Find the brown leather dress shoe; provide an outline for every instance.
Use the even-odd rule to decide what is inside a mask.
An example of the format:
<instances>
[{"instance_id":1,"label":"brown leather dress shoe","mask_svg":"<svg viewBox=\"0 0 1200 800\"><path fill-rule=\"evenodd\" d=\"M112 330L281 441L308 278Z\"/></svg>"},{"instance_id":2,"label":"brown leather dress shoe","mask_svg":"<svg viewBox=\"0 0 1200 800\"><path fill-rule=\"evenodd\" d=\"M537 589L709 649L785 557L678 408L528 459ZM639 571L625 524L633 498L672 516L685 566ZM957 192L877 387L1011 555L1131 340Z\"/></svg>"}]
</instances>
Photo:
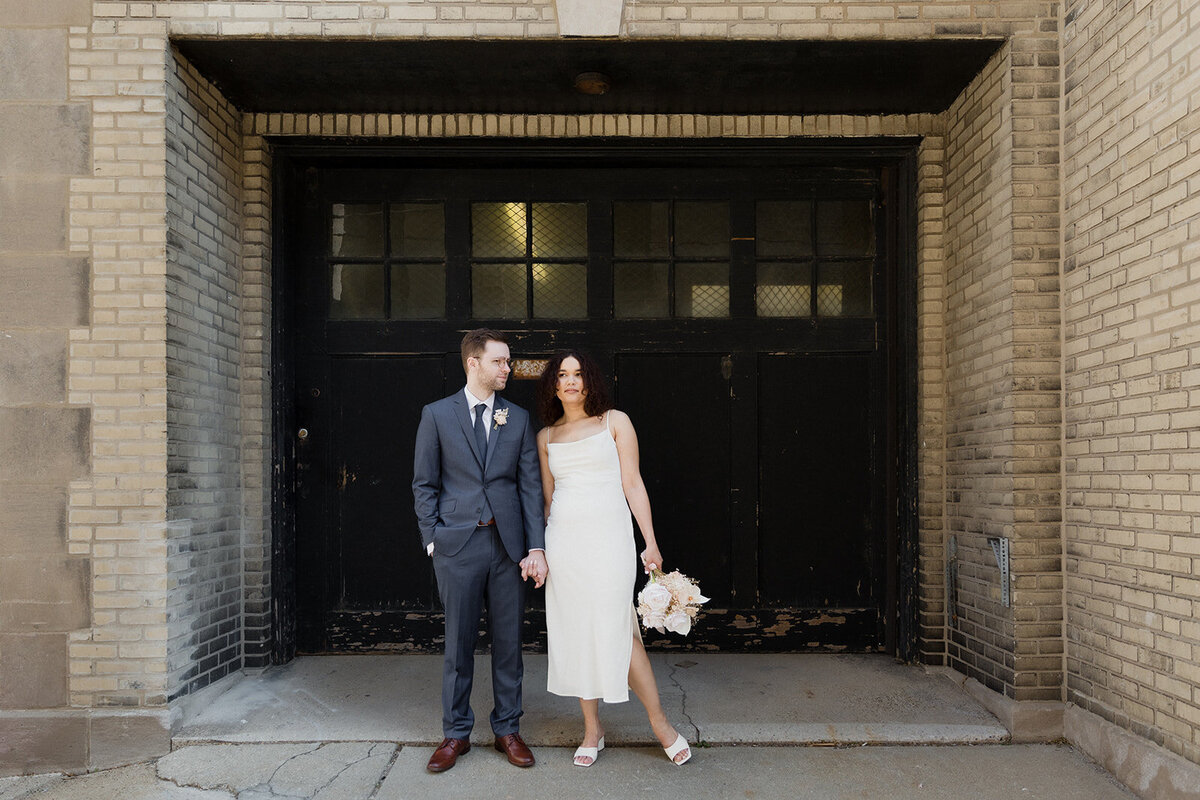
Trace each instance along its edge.
<instances>
[{"instance_id":1,"label":"brown leather dress shoe","mask_svg":"<svg viewBox=\"0 0 1200 800\"><path fill-rule=\"evenodd\" d=\"M504 753L511 764L520 767L530 767L534 765L535 761L533 754L523 741L519 733L515 733L496 737L494 746L497 751Z\"/></svg>"},{"instance_id":2,"label":"brown leather dress shoe","mask_svg":"<svg viewBox=\"0 0 1200 800\"><path fill-rule=\"evenodd\" d=\"M445 738L434 752L427 765L428 771L436 773L448 770L454 766L458 757L469 751L470 747L469 740L463 739Z\"/></svg>"}]
</instances>

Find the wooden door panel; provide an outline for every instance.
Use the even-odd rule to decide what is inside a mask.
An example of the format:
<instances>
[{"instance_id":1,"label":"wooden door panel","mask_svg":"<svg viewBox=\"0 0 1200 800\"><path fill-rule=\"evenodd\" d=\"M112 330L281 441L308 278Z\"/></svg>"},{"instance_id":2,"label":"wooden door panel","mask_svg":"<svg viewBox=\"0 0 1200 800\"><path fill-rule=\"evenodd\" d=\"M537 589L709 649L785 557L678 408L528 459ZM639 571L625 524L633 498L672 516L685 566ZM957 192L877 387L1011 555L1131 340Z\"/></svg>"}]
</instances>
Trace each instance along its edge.
<instances>
[{"instance_id":1,"label":"wooden door panel","mask_svg":"<svg viewBox=\"0 0 1200 800\"><path fill-rule=\"evenodd\" d=\"M760 603L765 606L862 607L877 602L873 566L881 538L873 502L875 480L869 356L766 355L759 358L759 489Z\"/></svg>"},{"instance_id":2,"label":"wooden door panel","mask_svg":"<svg viewBox=\"0 0 1200 800\"><path fill-rule=\"evenodd\" d=\"M395 609L400 608L429 609L434 595L431 560L422 553L411 494L414 441L422 406L441 396L444 381L442 356L406 357L333 358L331 368L331 461L333 544L339 578L335 608L345 610Z\"/></svg>"},{"instance_id":3,"label":"wooden door panel","mask_svg":"<svg viewBox=\"0 0 1200 800\"><path fill-rule=\"evenodd\" d=\"M722 355L619 354L616 358L618 407L630 416L638 435L641 473L650 498L656 537L668 569L678 569L698 579L714 606L727 606L730 601L730 521L731 455L729 383L722 373Z\"/></svg>"}]
</instances>

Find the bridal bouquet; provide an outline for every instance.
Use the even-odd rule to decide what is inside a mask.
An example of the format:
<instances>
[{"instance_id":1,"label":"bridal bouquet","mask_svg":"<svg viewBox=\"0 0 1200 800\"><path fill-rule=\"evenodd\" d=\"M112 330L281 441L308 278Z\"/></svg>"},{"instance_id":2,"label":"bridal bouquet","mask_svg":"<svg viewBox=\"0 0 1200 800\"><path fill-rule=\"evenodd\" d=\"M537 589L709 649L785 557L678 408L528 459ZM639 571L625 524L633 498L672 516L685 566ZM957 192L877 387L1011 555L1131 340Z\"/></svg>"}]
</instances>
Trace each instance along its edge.
<instances>
[{"instance_id":1,"label":"bridal bouquet","mask_svg":"<svg viewBox=\"0 0 1200 800\"><path fill-rule=\"evenodd\" d=\"M669 631L686 636L690 631L700 605L710 600L701 594L698 584L676 570L668 574L656 569L651 571L650 577L645 587L639 592L637 610L645 627L655 629L661 633Z\"/></svg>"}]
</instances>

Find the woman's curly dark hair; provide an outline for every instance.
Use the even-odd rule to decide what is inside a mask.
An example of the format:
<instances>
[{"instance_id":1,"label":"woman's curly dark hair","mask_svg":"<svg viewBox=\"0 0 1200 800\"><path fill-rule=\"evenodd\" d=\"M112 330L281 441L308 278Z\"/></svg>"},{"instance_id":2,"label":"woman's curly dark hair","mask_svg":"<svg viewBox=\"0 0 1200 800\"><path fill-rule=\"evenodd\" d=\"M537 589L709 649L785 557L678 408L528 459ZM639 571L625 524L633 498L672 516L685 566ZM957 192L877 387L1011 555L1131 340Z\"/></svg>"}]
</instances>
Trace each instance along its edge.
<instances>
[{"instance_id":1,"label":"woman's curly dark hair","mask_svg":"<svg viewBox=\"0 0 1200 800\"><path fill-rule=\"evenodd\" d=\"M599 416L613 407L605 377L597 361L589 355L576 349L557 351L549 361L538 382L536 389L536 399L539 414L545 425L552 425L563 416L564 410L561 402L556 395L557 374L564 360L569 357L575 358L580 365L583 387L586 392L584 407L586 413L590 416Z\"/></svg>"}]
</instances>

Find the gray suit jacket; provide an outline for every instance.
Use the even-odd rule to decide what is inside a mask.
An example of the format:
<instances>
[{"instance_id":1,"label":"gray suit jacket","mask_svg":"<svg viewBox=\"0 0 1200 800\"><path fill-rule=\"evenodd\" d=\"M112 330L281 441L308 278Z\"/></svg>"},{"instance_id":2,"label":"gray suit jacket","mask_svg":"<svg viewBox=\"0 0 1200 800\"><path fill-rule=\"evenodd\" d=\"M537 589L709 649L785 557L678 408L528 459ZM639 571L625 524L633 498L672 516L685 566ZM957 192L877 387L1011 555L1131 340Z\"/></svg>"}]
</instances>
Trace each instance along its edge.
<instances>
[{"instance_id":1,"label":"gray suit jacket","mask_svg":"<svg viewBox=\"0 0 1200 800\"><path fill-rule=\"evenodd\" d=\"M461 391L424 407L416 436L413 488L415 510L424 547L433 542L436 552L451 557L461 550L481 520L485 496L492 509L505 550L514 561L522 560L530 549L544 548L544 505L535 435L528 412L495 396L494 411L509 410L506 424L490 429L486 465L479 455L465 394Z\"/></svg>"}]
</instances>

